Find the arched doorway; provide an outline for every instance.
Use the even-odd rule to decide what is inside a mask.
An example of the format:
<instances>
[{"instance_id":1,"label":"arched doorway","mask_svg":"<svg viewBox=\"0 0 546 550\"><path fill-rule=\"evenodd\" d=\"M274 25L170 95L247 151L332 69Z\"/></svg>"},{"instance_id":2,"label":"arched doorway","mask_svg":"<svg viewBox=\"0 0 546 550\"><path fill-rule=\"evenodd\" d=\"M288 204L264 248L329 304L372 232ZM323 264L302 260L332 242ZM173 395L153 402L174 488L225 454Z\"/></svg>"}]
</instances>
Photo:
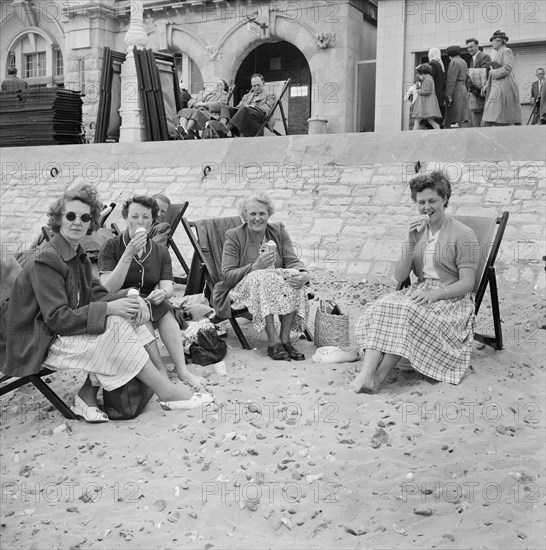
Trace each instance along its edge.
<instances>
[{"instance_id":1,"label":"arched doorway","mask_svg":"<svg viewBox=\"0 0 546 550\"><path fill-rule=\"evenodd\" d=\"M306 58L298 48L286 41L262 44L250 52L240 66L235 78L235 105L250 89L250 77L255 73L261 73L267 82L272 82L291 79L290 88L287 93L288 97L288 128L289 134L307 134L307 121L311 113L311 72Z\"/></svg>"}]
</instances>

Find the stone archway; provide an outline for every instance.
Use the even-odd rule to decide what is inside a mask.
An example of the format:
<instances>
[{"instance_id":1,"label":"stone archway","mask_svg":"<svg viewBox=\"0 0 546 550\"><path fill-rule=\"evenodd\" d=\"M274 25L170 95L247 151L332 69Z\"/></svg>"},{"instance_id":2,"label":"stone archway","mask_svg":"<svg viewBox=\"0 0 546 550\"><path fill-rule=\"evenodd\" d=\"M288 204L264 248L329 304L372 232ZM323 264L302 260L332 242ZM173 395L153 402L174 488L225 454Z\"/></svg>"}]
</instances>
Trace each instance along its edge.
<instances>
[{"instance_id":1,"label":"stone archway","mask_svg":"<svg viewBox=\"0 0 546 550\"><path fill-rule=\"evenodd\" d=\"M249 52L240 65L235 77L235 104L239 102L243 95L250 90L250 77L255 73L261 73L267 82L272 82L291 79L291 85L288 91L288 128L290 134L307 134L307 120L311 115L311 102L312 82L311 71L306 58L297 47L285 41L262 43Z\"/></svg>"}]
</instances>

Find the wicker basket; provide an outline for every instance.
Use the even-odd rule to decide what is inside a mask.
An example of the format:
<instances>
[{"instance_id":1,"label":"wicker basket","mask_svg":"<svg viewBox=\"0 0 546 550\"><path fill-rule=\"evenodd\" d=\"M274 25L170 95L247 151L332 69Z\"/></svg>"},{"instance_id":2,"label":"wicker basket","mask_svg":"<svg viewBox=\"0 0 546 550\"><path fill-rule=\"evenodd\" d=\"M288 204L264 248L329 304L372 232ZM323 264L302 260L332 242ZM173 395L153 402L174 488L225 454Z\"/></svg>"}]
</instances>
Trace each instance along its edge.
<instances>
[{"instance_id":1,"label":"wicker basket","mask_svg":"<svg viewBox=\"0 0 546 550\"><path fill-rule=\"evenodd\" d=\"M333 308L325 305L321 302L319 307L316 312L315 320L314 341L316 347L332 346L345 347L350 345L349 332L349 315L343 314L330 314Z\"/></svg>"}]
</instances>

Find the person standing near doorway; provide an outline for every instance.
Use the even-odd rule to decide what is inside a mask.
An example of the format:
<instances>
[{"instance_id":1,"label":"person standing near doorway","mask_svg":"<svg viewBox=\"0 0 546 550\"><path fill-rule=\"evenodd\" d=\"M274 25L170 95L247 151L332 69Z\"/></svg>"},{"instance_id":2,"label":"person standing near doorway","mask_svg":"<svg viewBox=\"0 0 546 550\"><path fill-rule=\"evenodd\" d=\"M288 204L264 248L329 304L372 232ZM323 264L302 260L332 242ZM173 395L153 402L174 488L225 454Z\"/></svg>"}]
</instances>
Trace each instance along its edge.
<instances>
[{"instance_id":1,"label":"person standing near doorway","mask_svg":"<svg viewBox=\"0 0 546 550\"><path fill-rule=\"evenodd\" d=\"M1 84L1 91L20 91L28 88L28 83L24 80L17 77L17 68L11 67L7 69L8 76Z\"/></svg>"}]
</instances>

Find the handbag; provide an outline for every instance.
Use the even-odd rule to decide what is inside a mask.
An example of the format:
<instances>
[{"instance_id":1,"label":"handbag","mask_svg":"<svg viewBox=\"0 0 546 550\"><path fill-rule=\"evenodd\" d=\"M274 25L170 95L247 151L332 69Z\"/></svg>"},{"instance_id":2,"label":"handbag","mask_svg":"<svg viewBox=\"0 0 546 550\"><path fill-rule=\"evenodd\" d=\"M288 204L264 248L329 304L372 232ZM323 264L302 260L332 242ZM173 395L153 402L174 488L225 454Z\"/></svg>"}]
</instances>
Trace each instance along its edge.
<instances>
[{"instance_id":1,"label":"handbag","mask_svg":"<svg viewBox=\"0 0 546 550\"><path fill-rule=\"evenodd\" d=\"M349 332L349 315L341 313L339 306L329 301L325 303L321 301L316 312L314 334L314 342L316 347L333 346L342 347L346 347L350 345Z\"/></svg>"},{"instance_id":2,"label":"handbag","mask_svg":"<svg viewBox=\"0 0 546 550\"><path fill-rule=\"evenodd\" d=\"M192 362L199 365L204 366L216 363L222 360L225 356L227 352L227 345L226 341L219 337L216 328L209 328L205 329L199 329L196 335L196 341L189 346Z\"/></svg>"},{"instance_id":3,"label":"handbag","mask_svg":"<svg viewBox=\"0 0 546 550\"><path fill-rule=\"evenodd\" d=\"M105 412L111 420L127 420L136 418L142 411L150 400L154 393L152 389L136 377L135 377L122 386L110 391L103 390L103 400Z\"/></svg>"}]
</instances>

